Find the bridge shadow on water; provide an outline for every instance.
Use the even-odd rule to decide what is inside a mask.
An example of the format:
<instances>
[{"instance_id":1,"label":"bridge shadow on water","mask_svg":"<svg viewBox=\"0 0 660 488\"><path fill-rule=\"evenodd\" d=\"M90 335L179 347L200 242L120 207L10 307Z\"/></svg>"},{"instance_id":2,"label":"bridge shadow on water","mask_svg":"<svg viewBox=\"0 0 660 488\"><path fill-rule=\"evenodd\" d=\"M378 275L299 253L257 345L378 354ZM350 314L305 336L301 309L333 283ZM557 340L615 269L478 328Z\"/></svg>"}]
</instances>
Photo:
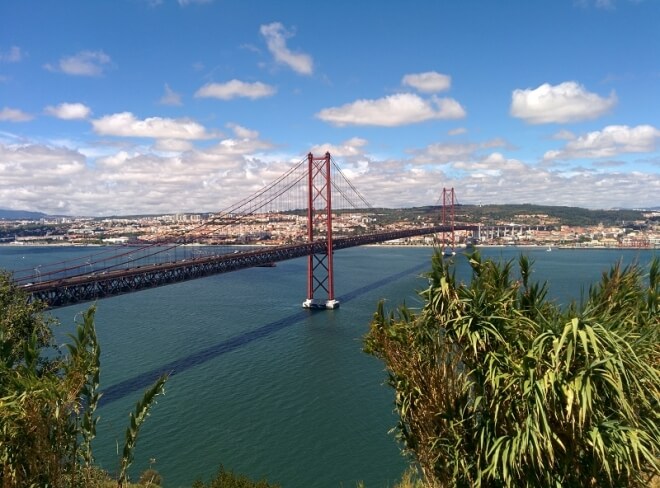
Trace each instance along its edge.
<instances>
[{"instance_id":1,"label":"bridge shadow on water","mask_svg":"<svg viewBox=\"0 0 660 488\"><path fill-rule=\"evenodd\" d=\"M100 406L106 405L122 398L136 391L143 390L149 386L164 374L175 375L247 345L255 341L268 336L302 321L312 313L316 312L302 309L300 311L223 341L189 355L170 362L110 386L104 390L100 402ZM337 298L342 305L360 296L411 274L420 272L429 268L428 262L389 276L354 290Z\"/></svg>"}]
</instances>

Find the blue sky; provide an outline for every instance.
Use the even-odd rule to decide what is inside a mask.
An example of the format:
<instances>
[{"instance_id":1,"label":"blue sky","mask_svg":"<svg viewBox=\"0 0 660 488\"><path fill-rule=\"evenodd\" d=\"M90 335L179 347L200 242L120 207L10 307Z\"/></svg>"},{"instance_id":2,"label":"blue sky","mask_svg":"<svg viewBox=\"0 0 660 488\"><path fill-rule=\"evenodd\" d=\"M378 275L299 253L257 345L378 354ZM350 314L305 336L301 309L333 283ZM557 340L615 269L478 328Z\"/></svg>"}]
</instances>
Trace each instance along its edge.
<instances>
[{"instance_id":1,"label":"blue sky","mask_svg":"<svg viewBox=\"0 0 660 488\"><path fill-rule=\"evenodd\" d=\"M0 3L0 207L82 215L217 211L250 194L309 153L330 151L345 173L374 206L406 206L435 204L444 187L454 187L461 203L534 203L599 208L660 206L660 0L449 1L337 0L332 2L252 0L5 0Z\"/></svg>"}]
</instances>

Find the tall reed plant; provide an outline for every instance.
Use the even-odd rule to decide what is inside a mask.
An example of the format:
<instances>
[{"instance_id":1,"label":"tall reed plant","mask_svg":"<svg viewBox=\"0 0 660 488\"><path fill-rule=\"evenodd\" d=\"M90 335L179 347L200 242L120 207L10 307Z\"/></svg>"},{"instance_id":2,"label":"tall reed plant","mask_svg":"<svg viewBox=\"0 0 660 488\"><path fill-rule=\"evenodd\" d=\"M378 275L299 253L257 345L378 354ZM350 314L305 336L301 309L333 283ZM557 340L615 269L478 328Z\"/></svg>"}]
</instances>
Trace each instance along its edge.
<instances>
[{"instance_id":1,"label":"tall reed plant","mask_svg":"<svg viewBox=\"0 0 660 488\"><path fill-rule=\"evenodd\" d=\"M532 263L522 255L516 268L513 262L500 263L482 259L478 253L467 256L473 273L470 283L457 283L451 264L435 252L428 287L420 293L425 305L417 312L404 307L388 314L380 303L365 340L365 351L384 361L399 417L397 432L403 447L420 467L428 487L521 487L648 486L649 480L659 473L660 409L659 334L660 260L654 259L646 272L638 266L615 266L580 300L562 308L548 298L547 285L531 282Z\"/></svg>"}]
</instances>

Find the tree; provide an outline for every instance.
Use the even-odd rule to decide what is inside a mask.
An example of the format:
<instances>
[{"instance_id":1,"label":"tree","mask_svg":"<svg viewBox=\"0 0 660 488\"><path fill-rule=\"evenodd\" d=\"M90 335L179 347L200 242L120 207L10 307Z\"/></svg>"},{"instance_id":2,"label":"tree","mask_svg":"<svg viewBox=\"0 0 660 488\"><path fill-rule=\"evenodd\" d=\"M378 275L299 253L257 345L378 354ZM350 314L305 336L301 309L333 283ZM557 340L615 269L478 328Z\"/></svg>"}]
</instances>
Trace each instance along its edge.
<instances>
[{"instance_id":1,"label":"tree","mask_svg":"<svg viewBox=\"0 0 660 488\"><path fill-rule=\"evenodd\" d=\"M530 282L531 264L526 257L519 258L519 276L514 279L512 262L502 264L482 260L477 253L468 256L473 273L470 284L458 284L449 265L435 252L427 289L420 293L426 304L416 313L402 306L397 313L385 313L381 302L365 340L365 351L384 361L395 395L395 405L399 416L398 437L420 467L428 486L438 487L563 486L647 486L650 478L660 472L658 459L660 435L659 323L660 260L654 259L645 278L639 266L614 266L581 302L562 308L547 299L547 285Z\"/></svg>"},{"instance_id":2,"label":"tree","mask_svg":"<svg viewBox=\"0 0 660 488\"><path fill-rule=\"evenodd\" d=\"M99 400L100 352L94 325L95 306L84 312L65 354L56 355L49 360L43 356L44 349L52 346L52 333L50 327L54 322L42 315L43 305L39 303L29 303L23 290L12 283L8 274L0 273L0 485L4 487L42 486L57 487L95 486L104 479L94 465L91 443L95 435L97 419L95 412ZM126 434L126 442L121 462L120 486L126 483L127 477L126 471L131 462L139 428L146 417L156 395L163 393L165 376L153 385L138 404Z\"/></svg>"},{"instance_id":3,"label":"tree","mask_svg":"<svg viewBox=\"0 0 660 488\"><path fill-rule=\"evenodd\" d=\"M15 364L23 360L25 342L34 336L35 346L40 349L54 347L52 340L52 328L55 324L54 320L42 314L44 307L43 303L37 301L28 303L25 294L11 280L11 275L5 271L0 270L0 331L3 349L3 360Z\"/></svg>"}]
</instances>

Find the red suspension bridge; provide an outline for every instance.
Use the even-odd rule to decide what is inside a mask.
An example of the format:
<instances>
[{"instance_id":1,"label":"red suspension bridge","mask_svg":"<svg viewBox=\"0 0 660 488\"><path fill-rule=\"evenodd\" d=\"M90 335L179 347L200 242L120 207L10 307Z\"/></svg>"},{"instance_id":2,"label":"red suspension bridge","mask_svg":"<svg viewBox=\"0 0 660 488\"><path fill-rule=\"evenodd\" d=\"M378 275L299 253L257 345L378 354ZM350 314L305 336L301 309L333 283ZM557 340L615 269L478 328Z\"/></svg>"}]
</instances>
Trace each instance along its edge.
<instances>
[{"instance_id":1,"label":"red suspension bridge","mask_svg":"<svg viewBox=\"0 0 660 488\"><path fill-rule=\"evenodd\" d=\"M335 308L339 306L334 294L334 250L422 235L443 234L440 244L454 246L455 230L477 231L476 226L456 225L454 219L455 189L443 189L442 219L438 224L412 224L408 227L365 232L363 222L373 208L342 172L329 153L317 158L311 153L286 173L248 197L191 228L130 246L99 248L97 253L14 272L14 281L30 294L31 299L44 301L50 309L256 266L270 266L280 261L306 256L308 260L307 296L303 303L305 308ZM287 227L287 242L276 246L235 247L236 242L254 230L254 222L279 222Z\"/></svg>"}]
</instances>

